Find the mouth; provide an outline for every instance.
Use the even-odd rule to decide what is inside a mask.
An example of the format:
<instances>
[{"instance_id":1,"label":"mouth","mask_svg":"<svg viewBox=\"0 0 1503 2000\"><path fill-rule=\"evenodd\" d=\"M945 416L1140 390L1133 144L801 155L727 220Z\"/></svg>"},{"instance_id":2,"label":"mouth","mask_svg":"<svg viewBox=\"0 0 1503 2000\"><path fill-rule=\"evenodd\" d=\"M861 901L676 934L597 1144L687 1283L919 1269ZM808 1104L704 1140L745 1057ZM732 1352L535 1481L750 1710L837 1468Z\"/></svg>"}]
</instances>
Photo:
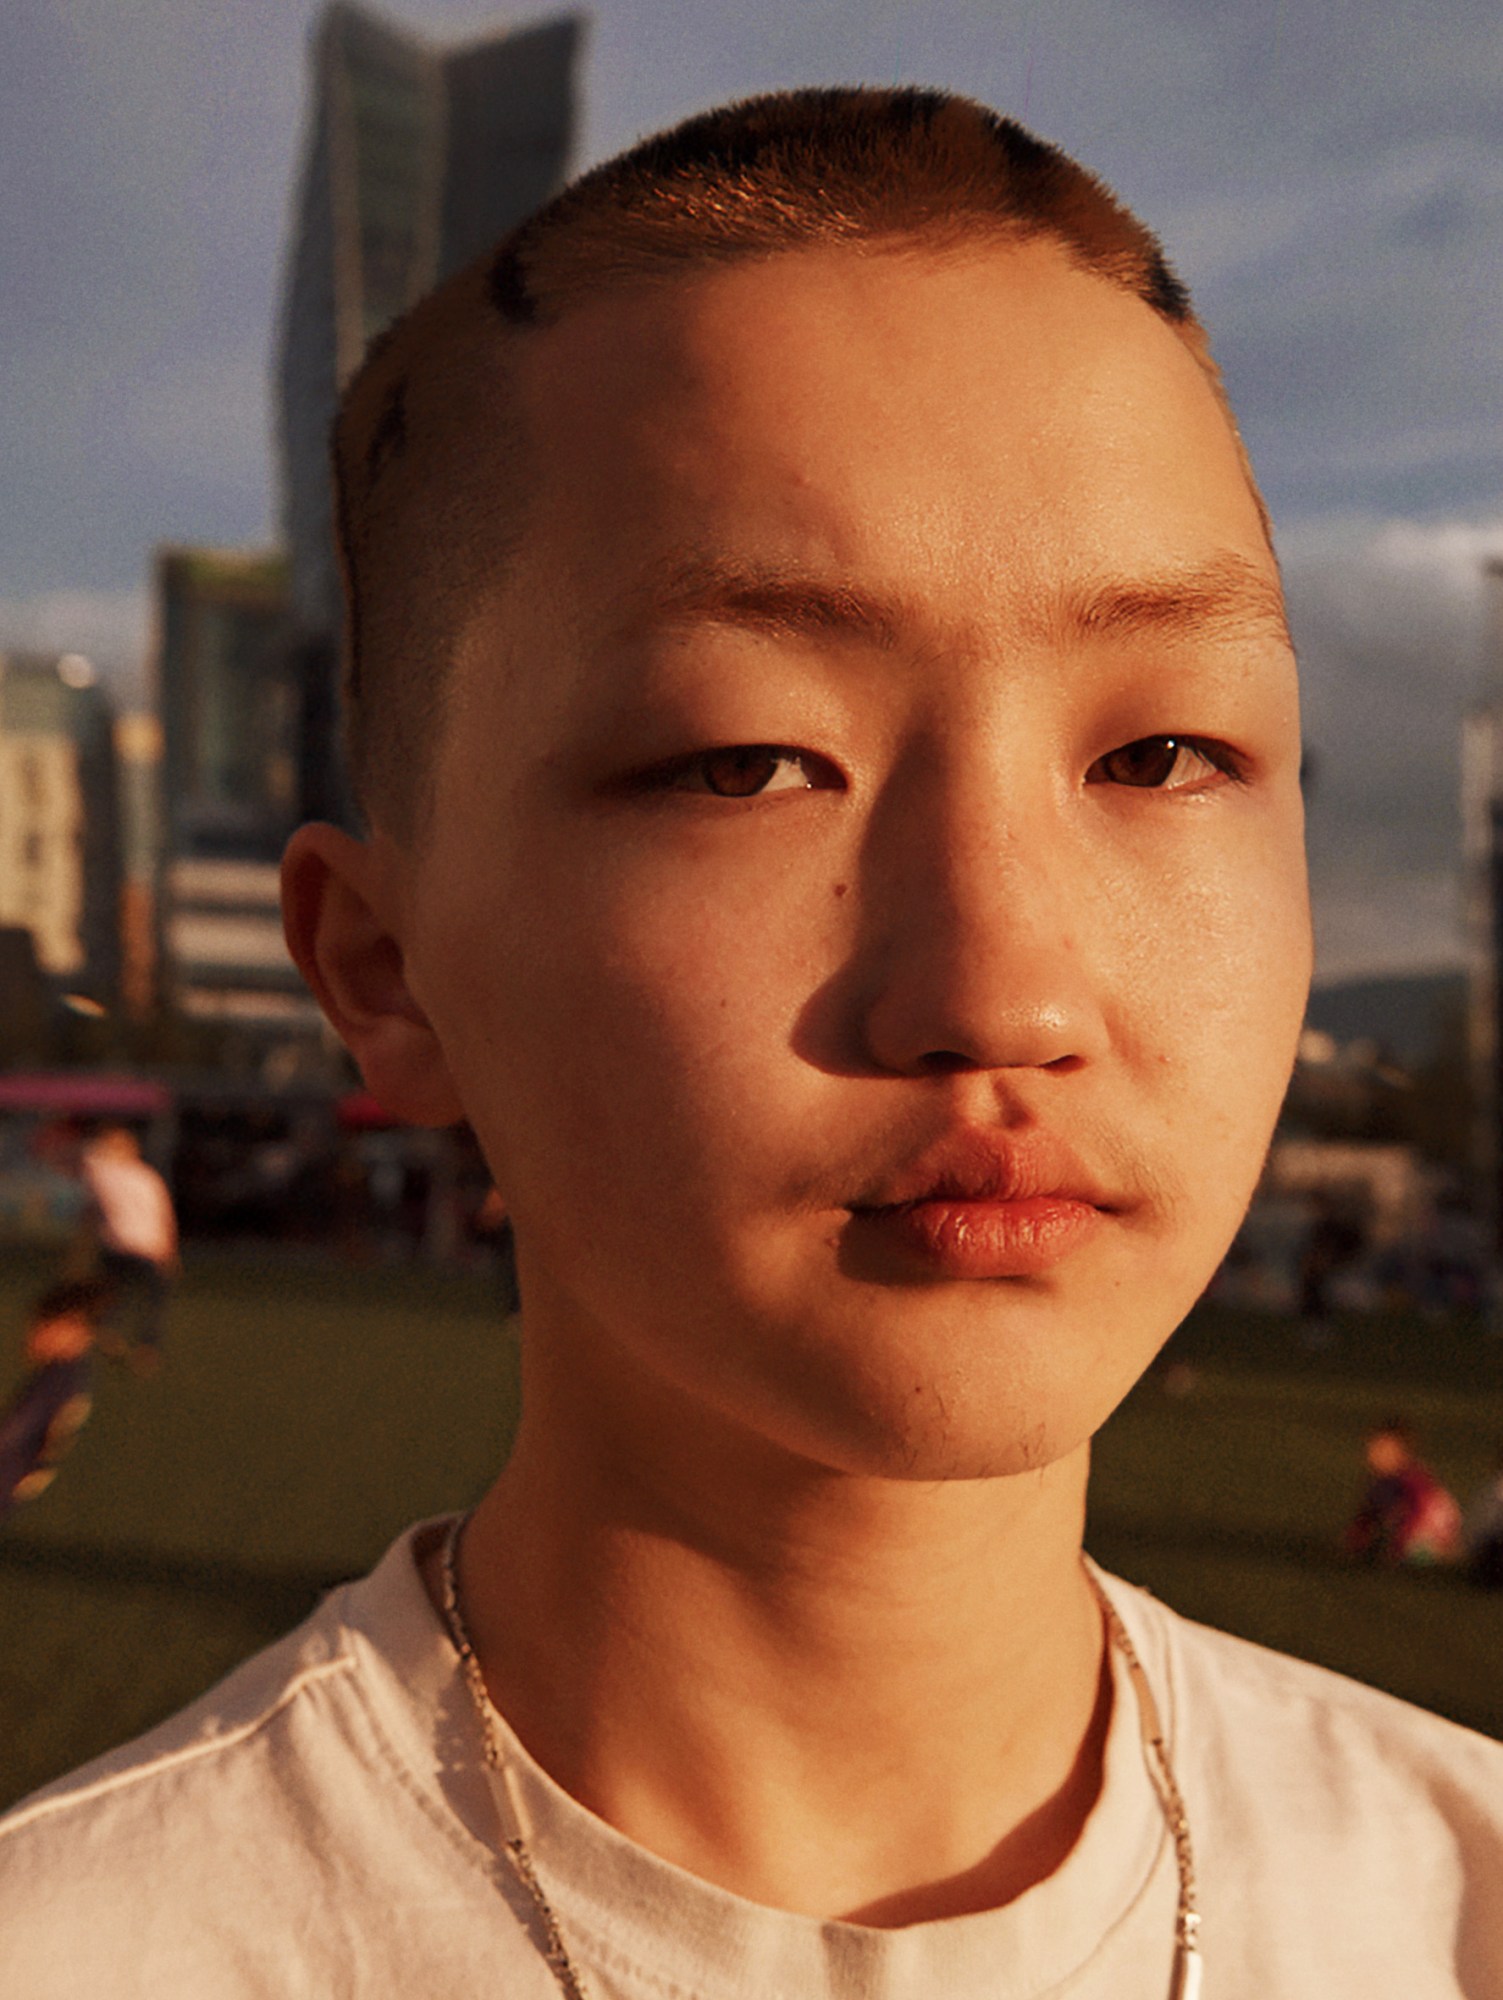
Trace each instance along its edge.
<instances>
[{"instance_id":1,"label":"mouth","mask_svg":"<svg viewBox=\"0 0 1503 2000\"><path fill-rule=\"evenodd\" d=\"M1120 1208L1096 1182L1069 1148L1041 1133L1010 1134L972 1129L948 1135L870 1197L850 1204L853 1230L882 1261L912 1276L955 1280L1018 1279L1045 1275L1099 1232Z\"/></svg>"}]
</instances>

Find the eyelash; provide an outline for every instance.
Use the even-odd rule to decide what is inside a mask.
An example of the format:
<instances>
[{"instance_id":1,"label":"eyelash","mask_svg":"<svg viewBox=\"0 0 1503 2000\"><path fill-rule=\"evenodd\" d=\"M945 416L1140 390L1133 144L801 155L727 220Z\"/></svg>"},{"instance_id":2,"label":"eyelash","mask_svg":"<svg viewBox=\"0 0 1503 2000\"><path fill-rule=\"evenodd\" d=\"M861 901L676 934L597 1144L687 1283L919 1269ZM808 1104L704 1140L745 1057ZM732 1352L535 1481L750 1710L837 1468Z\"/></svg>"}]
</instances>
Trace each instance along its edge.
<instances>
[{"instance_id":1,"label":"eyelash","mask_svg":"<svg viewBox=\"0 0 1503 2000\"><path fill-rule=\"evenodd\" d=\"M845 788L833 765L812 753L773 743L722 746L674 761L642 776L643 789L686 792L728 799L753 799L774 792ZM1086 773L1086 783L1115 784L1127 789L1176 794L1195 794L1216 788L1224 781L1243 782L1246 776L1240 760L1226 745L1198 737L1166 733L1134 739L1096 760ZM1112 762L1146 750L1169 754L1170 762L1163 778L1141 783L1126 775L1112 775ZM710 779L710 766L722 764L721 780L756 776L758 759L770 766L765 781L742 790L722 789ZM1200 760L1204 774L1176 785L1167 782L1185 754ZM802 784L773 785L777 767L799 766L806 773ZM699 785L688 782L697 776L706 780Z\"/></svg>"},{"instance_id":2,"label":"eyelash","mask_svg":"<svg viewBox=\"0 0 1503 2000\"><path fill-rule=\"evenodd\" d=\"M1245 783L1246 773L1244 763L1225 743L1171 732L1141 737L1119 746L1095 761L1086 773L1086 782L1120 784L1124 789L1193 794L1213 789L1225 782ZM1127 776L1113 776L1108 767L1116 760L1147 749L1169 753L1171 760L1164 779L1139 784ZM1176 785L1166 782L1185 753L1199 760L1204 774Z\"/></svg>"},{"instance_id":3,"label":"eyelash","mask_svg":"<svg viewBox=\"0 0 1503 2000\"><path fill-rule=\"evenodd\" d=\"M738 800L756 798L772 792L846 788L834 766L813 753L775 744L724 745L677 760L644 775L646 789L669 791L680 790L703 796ZM806 773L802 784L772 785L770 781L775 772L768 772L768 781L747 790L719 789L709 780L709 767L717 763L732 767L721 775L734 780L736 763L750 767L753 776L758 759L777 767L798 766ZM701 786L685 782L697 776L707 779Z\"/></svg>"}]
</instances>

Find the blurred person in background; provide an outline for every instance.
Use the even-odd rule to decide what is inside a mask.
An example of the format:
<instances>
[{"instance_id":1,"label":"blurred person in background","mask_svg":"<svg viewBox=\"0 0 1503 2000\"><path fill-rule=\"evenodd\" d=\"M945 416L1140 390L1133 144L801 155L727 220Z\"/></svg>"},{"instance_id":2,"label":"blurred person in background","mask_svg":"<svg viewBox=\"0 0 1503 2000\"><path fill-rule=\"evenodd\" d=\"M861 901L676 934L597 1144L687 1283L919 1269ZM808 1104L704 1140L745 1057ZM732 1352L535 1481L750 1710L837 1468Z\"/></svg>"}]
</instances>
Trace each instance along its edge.
<instances>
[{"instance_id":1,"label":"blurred person in background","mask_svg":"<svg viewBox=\"0 0 1503 2000\"><path fill-rule=\"evenodd\" d=\"M125 1357L139 1374L153 1374L160 1364L167 1298L178 1267L178 1226L171 1194L161 1174L143 1158L137 1136L127 1125L107 1124L83 1147L79 1171L90 1200L83 1228L93 1243L97 1270L109 1287L110 1304L99 1336L102 1352Z\"/></svg>"},{"instance_id":2,"label":"blurred person in background","mask_svg":"<svg viewBox=\"0 0 1503 2000\"><path fill-rule=\"evenodd\" d=\"M30 1367L0 1421L0 1519L19 1503L35 1498L51 1483L57 1468L92 1409L92 1356L100 1315L109 1297L107 1287L98 1281L61 1283L48 1289L32 1306L25 1335L25 1351Z\"/></svg>"},{"instance_id":3,"label":"blurred person in background","mask_svg":"<svg viewBox=\"0 0 1503 2000\"><path fill-rule=\"evenodd\" d=\"M1334 1279L1359 1259L1367 1237L1361 1224L1342 1202L1323 1190L1315 1194L1311 1223L1301 1251L1298 1278L1298 1307L1308 1345L1323 1345L1330 1337L1331 1287Z\"/></svg>"},{"instance_id":4,"label":"blurred person in background","mask_svg":"<svg viewBox=\"0 0 1503 2000\"><path fill-rule=\"evenodd\" d=\"M1430 1564L1455 1561L1461 1547L1461 1511L1455 1499L1417 1455L1415 1430L1406 1418L1395 1416L1375 1427L1366 1437L1363 1456L1370 1479L1343 1543L1348 1554L1368 1560L1391 1563Z\"/></svg>"},{"instance_id":5,"label":"blurred person in background","mask_svg":"<svg viewBox=\"0 0 1503 2000\"><path fill-rule=\"evenodd\" d=\"M500 1191L492 1186L486 1192L474 1216L472 1228L490 1245L496 1277L498 1302L504 1316L512 1317L521 1309L515 1262L515 1243L513 1227Z\"/></svg>"},{"instance_id":6,"label":"blurred person in background","mask_svg":"<svg viewBox=\"0 0 1503 2000\"><path fill-rule=\"evenodd\" d=\"M1486 1589L1503 1589L1503 1445L1495 1456L1493 1472L1471 1496L1462 1519L1461 1536L1469 1571L1474 1581Z\"/></svg>"}]
</instances>

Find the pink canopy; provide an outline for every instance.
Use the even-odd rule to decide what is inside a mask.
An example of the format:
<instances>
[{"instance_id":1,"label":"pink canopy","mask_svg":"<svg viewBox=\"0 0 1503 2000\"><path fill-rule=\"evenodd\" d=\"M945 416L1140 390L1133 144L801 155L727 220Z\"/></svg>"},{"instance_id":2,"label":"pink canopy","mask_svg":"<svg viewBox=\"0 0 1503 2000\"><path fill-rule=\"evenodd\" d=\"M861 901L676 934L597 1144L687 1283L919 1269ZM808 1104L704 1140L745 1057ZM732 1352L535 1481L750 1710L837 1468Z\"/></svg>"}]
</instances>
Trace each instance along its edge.
<instances>
[{"instance_id":1,"label":"pink canopy","mask_svg":"<svg viewBox=\"0 0 1503 2000\"><path fill-rule=\"evenodd\" d=\"M59 1071L0 1073L0 1113L7 1112L97 1118L144 1118L167 1112L172 1106L172 1093L164 1084L122 1072Z\"/></svg>"}]
</instances>

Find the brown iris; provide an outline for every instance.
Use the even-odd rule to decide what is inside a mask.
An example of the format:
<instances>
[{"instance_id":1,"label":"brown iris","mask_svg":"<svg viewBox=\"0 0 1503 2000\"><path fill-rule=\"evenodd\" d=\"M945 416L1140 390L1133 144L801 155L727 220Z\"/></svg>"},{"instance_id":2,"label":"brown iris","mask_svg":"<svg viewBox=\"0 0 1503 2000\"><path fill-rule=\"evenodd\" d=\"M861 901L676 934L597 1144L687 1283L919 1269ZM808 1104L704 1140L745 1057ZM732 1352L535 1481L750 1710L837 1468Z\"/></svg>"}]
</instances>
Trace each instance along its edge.
<instances>
[{"instance_id":1,"label":"brown iris","mask_svg":"<svg viewBox=\"0 0 1503 2000\"><path fill-rule=\"evenodd\" d=\"M1194 751L1195 746L1173 737L1162 736L1140 739L1118 748L1101 759L1098 768L1108 782L1143 788L1162 787L1173 776L1185 751Z\"/></svg>"},{"instance_id":2,"label":"brown iris","mask_svg":"<svg viewBox=\"0 0 1503 2000\"><path fill-rule=\"evenodd\" d=\"M747 797L756 795L770 785L788 754L768 746L739 746L706 753L699 761L698 767L708 790L716 795L730 797Z\"/></svg>"}]
</instances>

